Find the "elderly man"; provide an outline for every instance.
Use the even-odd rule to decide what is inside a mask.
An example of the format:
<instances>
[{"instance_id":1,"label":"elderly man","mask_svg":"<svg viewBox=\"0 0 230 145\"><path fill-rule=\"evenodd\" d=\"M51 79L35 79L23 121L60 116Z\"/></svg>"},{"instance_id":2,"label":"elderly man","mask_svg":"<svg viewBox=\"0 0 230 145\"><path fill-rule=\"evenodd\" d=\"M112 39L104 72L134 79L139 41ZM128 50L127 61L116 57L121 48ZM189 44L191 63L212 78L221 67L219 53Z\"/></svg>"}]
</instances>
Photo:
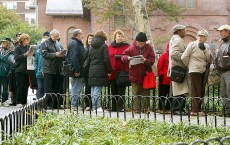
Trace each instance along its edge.
<instances>
[{"instance_id":1,"label":"elderly man","mask_svg":"<svg viewBox=\"0 0 230 145\"><path fill-rule=\"evenodd\" d=\"M144 78L146 71L152 71L152 65L154 64L155 56L153 49L151 45L146 43L147 39L146 33L140 32L137 35L135 40L132 45L125 50L122 55L123 55L121 59L124 63L128 63L128 61L131 65L129 69L129 80L131 81L132 89L132 94L134 97L134 104L133 108L136 113L140 113L141 111L144 113L148 113L149 111L149 98L145 97L150 95L150 91L146 89L143 89L143 84ZM138 56L138 55L142 56L141 59L142 62L137 64L132 65L132 60L134 56ZM140 105L142 101L142 110L140 110ZM140 98L137 97L142 96L141 100L140 102Z\"/></svg>"},{"instance_id":2,"label":"elderly man","mask_svg":"<svg viewBox=\"0 0 230 145\"><path fill-rule=\"evenodd\" d=\"M84 74L82 66L84 62L84 58L83 58L85 51L84 46L82 42L83 37L83 33L81 29L75 29L73 32L73 36L69 44L68 45L68 51L67 58L70 64L72 64L72 65L74 69L74 77L72 77L71 88L71 97L72 95L71 102L71 108L75 110L78 105L78 101L82 88L84 80Z\"/></svg>"},{"instance_id":3,"label":"elderly man","mask_svg":"<svg viewBox=\"0 0 230 145\"><path fill-rule=\"evenodd\" d=\"M186 47L183 40L184 36L185 38L186 32L185 30L186 26L179 24L178 24L173 27L173 35L169 43L169 75L171 78L171 71L174 66L179 66L185 68L187 68L186 67L183 62L182 63L181 57L186 48ZM171 107L173 107L174 114L178 114L176 115L183 114L181 115L186 114L184 110L185 104L185 100L186 94L187 96L189 92L188 83L188 78L187 74L183 82L181 83L176 82L172 81L171 86L172 92L175 99L174 99Z\"/></svg>"},{"instance_id":4,"label":"elderly man","mask_svg":"<svg viewBox=\"0 0 230 145\"><path fill-rule=\"evenodd\" d=\"M44 93L53 93L57 94L58 93L62 93L63 77L61 73L62 60L65 55L62 50L64 50L63 49L57 40L59 39L59 36L60 34L58 30L55 29L50 32L50 37L42 43L41 51L43 58L43 63L44 83ZM58 105L57 107L56 97L55 95L54 98L54 108L59 107ZM48 102L48 107L51 107L51 99L49 95Z\"/></svg>"},{"instance_id":5,"label":"elderly man","mask_svg":"<svg viewBox=\"0 0 230 145\"><path fill-rule=\"evenodd\" d=\"M217 53L217 58L215 59L215 63L220 75L220 83L221 95L223 99L224 107L225 112L224 113L225 116L230 117L230 26L228 25L223 25L217 29L217 32L218 30L222 40L222 42L219 48L218 55Z\"/></svg>"}]
</instances>

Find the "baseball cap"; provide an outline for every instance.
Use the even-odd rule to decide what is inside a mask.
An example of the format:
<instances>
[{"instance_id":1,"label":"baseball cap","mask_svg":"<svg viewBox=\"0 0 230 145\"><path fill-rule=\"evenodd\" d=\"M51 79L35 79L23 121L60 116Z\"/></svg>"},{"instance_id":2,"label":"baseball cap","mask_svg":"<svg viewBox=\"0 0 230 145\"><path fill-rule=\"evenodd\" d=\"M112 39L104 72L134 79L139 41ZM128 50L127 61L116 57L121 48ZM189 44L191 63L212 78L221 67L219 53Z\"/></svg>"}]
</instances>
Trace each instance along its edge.
<instances>
[{"instance_id":1,"label":"baseball cap","mask_svg":"<svg viewBox=\"0 0 230 145\"><path fill-rule=\"evenodd\" d=\"M217 29L217 31L221 31L225 29L230 31L230 26L226 24L221 26Z\"/></svg>"},{"instance_id":2,"label":"baseball cap","mask_svg":"<svg viewBox=\"0 0 230 145\"><path fill-rule=\"evenodd\" d=\"M186 27L186 26L179 24L175 25L173 28L173 32L174 32L185 29Z\"/></svg>"}]
</instances>

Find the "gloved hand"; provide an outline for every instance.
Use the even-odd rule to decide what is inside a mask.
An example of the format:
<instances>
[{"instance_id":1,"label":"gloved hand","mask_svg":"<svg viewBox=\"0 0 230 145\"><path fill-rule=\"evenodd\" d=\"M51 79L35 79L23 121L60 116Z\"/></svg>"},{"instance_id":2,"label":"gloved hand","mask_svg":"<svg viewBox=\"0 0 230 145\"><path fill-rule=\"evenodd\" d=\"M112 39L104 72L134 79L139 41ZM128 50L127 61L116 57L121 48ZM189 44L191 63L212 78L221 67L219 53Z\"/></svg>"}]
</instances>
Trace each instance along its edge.
<instances>
[{"instance_id":1,"label":"gloved hand","mask_svg":"<svg viewBox=\"0 0 230 145\"><path fill-rule=\"evenodd\" d=\"M160 76L159 77L159 82L163 82L163 75L162 75Z\"/></svg>"},{"instance_id":2,"label":"gloved hand","mask_svg":"<svg viewBox=\"0 0 230 145\"><path fill-rule=\"evenodd\" d=\"M115 55L115 60L121 60L121 55Z\"/></svg>"},{"instance_id":3,"label":"gloved hand","mask_svg":"<svg viewBox=\"0 0 230 145\"><path fill-rule=\"evenodd\" d=\"M201 50L205 50L206 48L204 44L205 43L199 43L198 46Z\"/></svg>"}]
</instances>

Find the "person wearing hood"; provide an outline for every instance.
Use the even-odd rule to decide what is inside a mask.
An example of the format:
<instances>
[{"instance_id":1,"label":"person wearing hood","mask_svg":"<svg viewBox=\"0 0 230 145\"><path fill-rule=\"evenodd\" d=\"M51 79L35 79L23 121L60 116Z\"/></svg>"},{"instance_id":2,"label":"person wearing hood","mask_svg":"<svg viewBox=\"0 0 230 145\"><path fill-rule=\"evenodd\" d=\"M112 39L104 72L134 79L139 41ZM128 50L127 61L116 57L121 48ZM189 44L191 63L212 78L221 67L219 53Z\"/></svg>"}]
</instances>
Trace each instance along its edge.
<instances>
[{"instance_id":1,"label":"person wearing hood","mask_svg":"<svg viewBox=\"0 0 230 145\"><path fill-rule=\"evenodd\" d=\"M88 85L92 86L91 87L92 108L94 111L101 112L103 111L101 107L101 97L102 87L108 85L108 75L112 73L112 69L109 57L108 47L105 42L107 40L107 36L105 32L101 30L100 30L96 32L92 40L91 47L89 51L90 64L89 65L89 72Z\"/></svg>"},{"instance_id":2,"label":"person wearing hood","mask_svg":"<svg viewBox=\"0 0 230 145\"><path fill-rule=\"evenodd\" d=\"M228 25L222 25L216 30L219 31L220 37L221 35L222 42L218 50L217 56L215 60L215 64L220 76L220 90L221 96L223 99L223 104L225 112L224 113L225 116L230 117L230 26Z\"/></svg>"},{"instance_id":3,"label":"person wearing hood","mask_svg":"<svg viewBox=\"0 0 230 145\"><path fill-rule=\"evenodd\" d=\"M132 94L134 97L133 108L136 113L140 113L141 111L144 113L148 113L149 111L149 105L150 101L148 97L150 94L150 90L148 89L144 89L143 87L144 75L145 77L147 71L151 72L152 70L152 64L153 66L155 60L155 56L153 48L151 45L146 43L147 39L147 35L143 32L139 32L137 35L135 40L132 45L127 48L123 53L121 58L122 62L127 63L131 62L134 56L142 56L140 59L141 63L129 66L129 79L131 83L132 89Z\"/></svg>"},{"instance_id":4,"label":"person wearing hood","mask_svg":"<svg viewBox=\"0 0 230 145\"><path fill-rule=\"evenodd\" d=\"M2 49L0 49L0 97L2 102L0 102L2 105L7 107L10 105L7 103L8 97L8 81L9 83L8 76L10 71L13 66L13 63L10 63L9 59L13 54L13 48L14 46L10 38L8 37L4 37L1 41L2 45Z\"/></svg>"},{"instance_id":5,"label":"person wearing hood","mask_svg":"<svg viewBox=\"0 0 230 145\"><path fill-rule=\"evenodd\" d=\"M81 29L75 29L73 32L73 36L69 44L68 45L68 51L67 56L68 62L72 65L74 69L74 73L75 73L71 80L71 108L73 109L77 109L78 105L79 105L78 102L84 81L84 75L82 66L84 62L84 58L83 58L85 51L85 49L82 40L84 35Z\"/></svg>"},{"instance_id":6,"label":"person wearing hood","mask_svg":"<svg viewBox=\"0 0 230 145\"><path fill-rule=\"evenodd\" d=\"M128 72L128 65L122 63L121 58L123 51L129 47L129 44L125 42L124 41L124 35L123 31L119 30L117 30L114 32L112 44L108 46L109 51L109 55L111 64L113 71L111 75L110 74L109 79L111 87L111 92L113 96L112 99L112 111L123 111L124 106L124 102L123 104L125 98L120 98L125 95L125 92L126 86L118 86L116 83L116 75L117 71L121 71L123 64L123 69ZM118 109L117 107L118 105Z\"/></svg>"},{"instance_id":7,"label":"person wearing hood","mask_svg":"<svg viewBox=\"0 0 230 145\"><path fill-rule=\"evenodd\" d=\"M204 97L205 93L205 85L206 83L204 77L205 77L206 65L210 63L211 55L210 48L208 44L206 43L208 36L208 32L204 29L201 30L197 32L197 40L189 43L186 49L182 55L181 58L183 62L188 69L189 76L190 80L191 94L190 92L192 99L192 105L191 116L202 115L205 113L201 111L202 98Z\"/></svg>"}]
</instances>

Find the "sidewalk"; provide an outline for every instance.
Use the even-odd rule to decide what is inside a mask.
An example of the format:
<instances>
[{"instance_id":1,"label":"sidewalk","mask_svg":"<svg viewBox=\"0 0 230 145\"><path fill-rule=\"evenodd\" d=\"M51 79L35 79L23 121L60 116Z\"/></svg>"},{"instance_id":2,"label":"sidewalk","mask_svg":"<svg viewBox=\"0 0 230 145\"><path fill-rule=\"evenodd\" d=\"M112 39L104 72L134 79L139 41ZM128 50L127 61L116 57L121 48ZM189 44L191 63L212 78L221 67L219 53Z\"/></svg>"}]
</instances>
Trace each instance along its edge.
<instances>
[{"instance_id":1,"label":"sidewalk","mask_svg":"<svg viewBox=\"0 0 230 145\"><path fill-rule=\"evenodd\" d=\"M19 109L19 107L13 106L6 107L2 106L0 106L0 118L4 117L4 116L13 111ZM31 89L29 89L27 101L29 105L30 104L34 102L33 98L37 97L35 95L35 93L34 95Z\"/></svg>"}]
</instances>

